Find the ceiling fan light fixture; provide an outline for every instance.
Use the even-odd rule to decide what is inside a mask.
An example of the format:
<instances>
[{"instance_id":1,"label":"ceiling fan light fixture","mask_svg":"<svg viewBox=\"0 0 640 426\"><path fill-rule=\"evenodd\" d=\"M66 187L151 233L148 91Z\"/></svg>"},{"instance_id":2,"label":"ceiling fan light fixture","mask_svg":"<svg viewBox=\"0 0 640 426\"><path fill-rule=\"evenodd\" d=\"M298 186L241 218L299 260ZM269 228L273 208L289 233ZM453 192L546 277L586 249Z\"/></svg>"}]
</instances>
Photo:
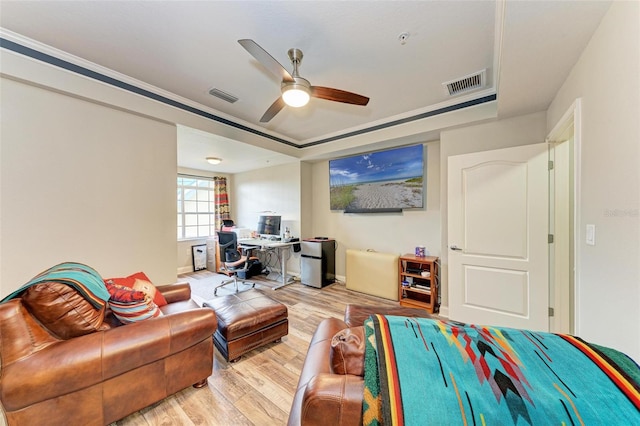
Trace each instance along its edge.
<instances>
[{"instance_id":1,"label":"ceiling fan light fixture","mask_svg":"<svg viewBox=\"0 0 640 426\"><path fill-rule=\"evenodd\" d=\"M220 164L222 161L222 159L217 157L206 157L206 161L211 164L214 165Z\"/></svg>"},{"instance_id":2,"label":"ceiling fan light fixture","mask_svg":"<svg viewBox=\"0 0 640 426\"><path fill-rule=\"evenodd\" d=\"M310 98L310 92L308 87L302 84L296 83L290 83L283 86L282 91L282 96L283 100L288 106L295 107L300 107L304 106L309 102Z\"/></svg>"},{"instance_id":3,"label":"ceiling fan light fixture","mask_svg":"<svg viewBox=\"0 0 640 426\"><path fill-rule=\"evenodd\" d=\"M267 123L286 106L299 108L306 105L311 97L348 104L366 106L370 98L343 90L328 87L316 86L311 86L310 82L299 75L298 70L304 54L300 49L292 48L287 51L294 70L291 74L267 52L254 41L250 39L237 40L241 46L276 77L281 80L281 96L276 99L266 111L260 119L260 123Z\"/></svg>"}]
</instances>

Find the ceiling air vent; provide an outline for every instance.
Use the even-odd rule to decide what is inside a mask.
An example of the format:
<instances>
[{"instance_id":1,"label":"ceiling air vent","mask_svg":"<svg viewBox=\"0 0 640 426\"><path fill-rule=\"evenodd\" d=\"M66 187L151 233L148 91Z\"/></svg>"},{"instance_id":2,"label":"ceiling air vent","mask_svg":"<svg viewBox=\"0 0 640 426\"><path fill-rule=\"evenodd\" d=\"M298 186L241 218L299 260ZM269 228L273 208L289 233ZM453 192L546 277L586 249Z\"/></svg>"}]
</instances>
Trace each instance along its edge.
<instances>
[{"instance_id":1,"label":"ceiling air vent","mask_svg":"<svg viewBox=\"0 0 640 426\"><path fill-rule=\"evenodd\" d=\"M236 97L221 90L216 88L213 88L209 90L209 94L211 95L219 98L230 103L235 103L239 98Z\"/></svg>"},{"instance_id":2,"label":"ceiling air vent","mask_svg":"<svg viewBox=\"0 0 640 426\"><path fill-rule=\"evenodd\" d=\"M482 88L486 86L486 68L480 71L453 81L442 83L449 96L454 96L466 92Z\"/></svg>"}]
</instances>

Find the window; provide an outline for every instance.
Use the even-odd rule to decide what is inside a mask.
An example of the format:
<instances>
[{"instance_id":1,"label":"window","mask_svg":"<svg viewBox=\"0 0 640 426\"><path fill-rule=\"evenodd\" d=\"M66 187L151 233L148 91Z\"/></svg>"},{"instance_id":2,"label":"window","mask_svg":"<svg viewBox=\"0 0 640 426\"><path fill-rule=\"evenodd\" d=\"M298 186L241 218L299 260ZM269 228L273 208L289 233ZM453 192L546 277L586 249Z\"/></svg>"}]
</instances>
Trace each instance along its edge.
<instances>
[{"instance_id":1,"label":"window","mask_svg":"<svg viewBox=\"0 0 640 426\"><path fill-rule=\"evenodd\" d=\"M212 179L194 176L178 175L177 182L177 238L181 239L198 238L207 237L215 234L215 208L214 183Z\"/></svg>"}]
</instances>

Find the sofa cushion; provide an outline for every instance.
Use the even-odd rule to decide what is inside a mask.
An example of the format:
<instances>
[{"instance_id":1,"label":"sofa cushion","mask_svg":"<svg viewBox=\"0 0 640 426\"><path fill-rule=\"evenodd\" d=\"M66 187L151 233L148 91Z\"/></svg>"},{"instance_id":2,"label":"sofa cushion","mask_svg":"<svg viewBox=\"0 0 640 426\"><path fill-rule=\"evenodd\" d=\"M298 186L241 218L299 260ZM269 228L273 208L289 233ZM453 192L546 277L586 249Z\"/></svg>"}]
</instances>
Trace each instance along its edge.
<instances>
[{"instance_id":1,"label":"sofa cushion","mask_svg":"<svg viewBox=\"0 0 640 426\"><path fill-rule=\"evenodd\" d=\"M334 335L331 342L330 357L332 371L336 374L348 374L360 376L364 376L364 362L365 340L364 326L345 328Z\"/></svg>"},{"instance_id":2,"label":"sofa cushion","mask_svg":"<svg viewBox=\"0 0 640 426\"><path fill-rule=\"evenodd\" d=\"M161 292L157 291L156 287L146 275L144 272L138 272L127 277L113 278L105 279L105 283L110 281L114 284L123 286L147 293L157 306L160 307L167 305L167 302Z\"/></svg>"},{"instance_id":3,"label":"sofa cushion","mask_svg":"<svg viewBox=\"0 0 640 426\"><path fill-rule=\"evenodd\" d=\"M30 286L22 295L22 302L33 316L52 333L62 339L68 339L97 331L109 327L103 324L105 309L97 309L80 293L71 286L56 282L47 282Z\"/></svg>"}]
</instances>

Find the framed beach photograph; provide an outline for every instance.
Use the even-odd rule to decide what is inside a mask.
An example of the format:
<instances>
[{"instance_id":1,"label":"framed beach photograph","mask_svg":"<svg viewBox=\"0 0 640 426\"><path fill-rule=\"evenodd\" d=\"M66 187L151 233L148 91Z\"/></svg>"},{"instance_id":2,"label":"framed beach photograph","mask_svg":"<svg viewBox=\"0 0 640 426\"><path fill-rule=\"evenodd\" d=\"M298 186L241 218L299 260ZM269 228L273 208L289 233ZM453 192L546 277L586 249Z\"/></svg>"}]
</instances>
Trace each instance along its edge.
<instances>
[{"instance_id":1,"label":"framed beach photograph","mask_svg":"<svg viewBox=\"0 0 640 426\"><path fill-rule=\"evenodd\" d=\"M207 253L207 247L205 243L200 245L192 245L193 268L195 272L201 270L206 269Z\"/></svg>"},{"instance_id":2,"label":"framed beach photograph","mask_svg":"<svg viewBox=\"0 0 640 426\"><path fill-rule=\"evenodd\" d=\"M424 208L424 184L423 180L424 172L424 146L421 144L352 156L329 161L330 185L330 209L348 212L364 212L389 211L420 208Z\"/></svg>"}]
</instances>

